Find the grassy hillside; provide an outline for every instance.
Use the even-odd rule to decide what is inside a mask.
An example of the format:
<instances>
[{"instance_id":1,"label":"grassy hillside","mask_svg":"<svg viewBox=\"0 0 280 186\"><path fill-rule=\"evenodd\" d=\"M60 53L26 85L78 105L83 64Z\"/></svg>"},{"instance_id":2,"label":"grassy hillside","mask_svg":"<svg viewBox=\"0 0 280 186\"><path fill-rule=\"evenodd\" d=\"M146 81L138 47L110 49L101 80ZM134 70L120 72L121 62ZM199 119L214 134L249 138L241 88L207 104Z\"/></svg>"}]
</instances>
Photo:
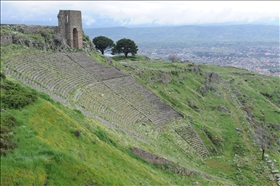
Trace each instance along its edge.
<instances>
[{"instance_id":1,"label":"grassy hillside","mask_svg":"<svg viewBox=\"0 0 280 186\"><path fill-rule=\"evenodd\" d=\"M147 120L140 120L129 124L130 116L115 109L116 105L106 102L106 96L111 95L120 102L129 99L116 94L109 85L110 80L105 80L106 94L97 91L103 83L94 81L94 90L87 85L97 78L109 78L104 76L96 76L89 73L77 61L87 61L81 51L62 54L51 51L44 51L15 44L5 46L1 47L1 185L195 185L272 185L277 183L277 176L271 171L279 170L280 120L280 85L279 78L264 76L240 69L190 63L172 63L161 61L152 61L143 56L131 57L127 59L120 57L111 60L93 51L87 54L99 64L106 65L102 69L115 73L116 79L120 79L124 76L133 75L144 86L183 116L157 125ZM97 105L89 105L96 100L103 106L107 106L103 116ZM95 117L86 117L81 112L87 109L102 118ZM78 92L96 91L91 98ZM144 111L139 109L132 103L133 109L147 116ZM143 150L142 156L134 153L135 148ZM262 160L262 149L265 149L265 160ZM151 103L145 102L150 105L141 108L149 109ZM33 89L20 82L32 85ZM128 96L138 98L137 94ZM106 112L120 114L115 116ZM137 85L132 83L131 88Z\"/></svg>"},{"instance_id":2,"label":"grassy hillside","mask_svg":"<svg viewBox=\"0 0 280 186\"><path fill-rule=\"evenodd\" d=\"M10 134L10 141L15 144L16 148L9 148L10 151L1 157L1 185L98 185L162 185L191 183L198 179L202 179L198 175L191 177L185 177L157 169L156 167L132 154L129 149L135 142L123 134L108 128L98 121L85 118L79 111L70 109L51 99L47 95L36 93L35 91L21 85L16 81L8 76L8 80L2 80L2 84L3 98L14 90L6 88L9 83L19 87L19 90L24 90L28 93L32 93L38 97L36 101L25 106L19 109L2 104L1 121L1 139ZM4 120L4 118L10 118L15 124L11 132L2 129L9 124L10 120ZM203 180L202 183L220 183L216 180ZM1 152L3 147L1 143Z\"/></svg>"},{"instance_id":3,"label":"grassy hillside","mask_svg":"<svg viewBox=\"0 0 280 186\"><path fill-rule=\"evenodd\" d=\"M118 59L121 65L119 67L131 73L156 94L179 112L183 113L193 126L204 141L213 158L206 159L203 163L206 169L210 169L212 174L218 175L227 178L236 178L234 182L238 184L255 183L263 184L274 183L266 179L272 174L268 171L262 172L267 165L261 161L262 157L261 149L263 148L270 154L270 158L276 160L272 169L279 169L279 125L280 117L279 113L280 89L280 78L264 76L240 69L190 63L171 63L160 61L155 61L145 60L141 59L132 61L123 59ZM167 128L165 135L170 136L170 131Z\"/></svg>"}]
</instances>

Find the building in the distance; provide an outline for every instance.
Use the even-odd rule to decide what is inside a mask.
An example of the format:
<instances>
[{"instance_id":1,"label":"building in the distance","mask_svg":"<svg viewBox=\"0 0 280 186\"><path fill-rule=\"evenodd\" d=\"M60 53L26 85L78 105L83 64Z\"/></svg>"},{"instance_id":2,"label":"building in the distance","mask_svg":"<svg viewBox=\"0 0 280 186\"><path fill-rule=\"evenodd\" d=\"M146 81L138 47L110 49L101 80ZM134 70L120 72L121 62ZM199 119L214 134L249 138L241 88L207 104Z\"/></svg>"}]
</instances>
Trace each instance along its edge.
<instances>
[{"instance_id":1,"label":"building in the distance","mask_svg":"<svg viewBox=\"0 0 280 186\"><path fill-rule=\"evenodd\" d=\"M66 39L67 44L72 48L81 49L83 48L83 37L82 22L81 11L71 10L60 10L58 16L58 31L61 35L62 37Z\"/></svg>"}]
</instances>

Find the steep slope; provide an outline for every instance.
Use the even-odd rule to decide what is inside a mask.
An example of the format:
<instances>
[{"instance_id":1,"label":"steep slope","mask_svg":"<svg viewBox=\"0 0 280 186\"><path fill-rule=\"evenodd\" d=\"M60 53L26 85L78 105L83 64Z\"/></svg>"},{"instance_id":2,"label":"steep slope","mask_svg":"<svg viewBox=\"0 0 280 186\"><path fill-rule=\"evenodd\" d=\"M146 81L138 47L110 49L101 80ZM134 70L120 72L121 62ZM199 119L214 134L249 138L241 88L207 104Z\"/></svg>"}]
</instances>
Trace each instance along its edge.
<instances>
[{"instance_id":1,"label":"steep slope","mask_svg":"<svg viewBox=\"0 0 280 186\"><path fill-rule=\"evenodd\" d=\"M213 157L205 160L206 165L210 167L220 175L226 173L227 177L231 175L239 180L235 182L242 185L257 180L259 184L277 184L277 176L271 171L279 169L279 150L280 141L278 128L280 119L279 111L280 91L280 79L276 77L270 77L252 73L246 70L240 69L207 65L200 65L192 63L171 63L160 61L145 60L141 59L132 61L124 59L118 62L122 65L118 67L131 73L163 100L189 118L190 126L196 131ZM178 139L174 137L176 144L186 151L189 156L196 156L188 149L195 149L197 153L200 148L191 141L195 141L195 135L187 126L181 127L181 123L170 126L164 130L169 137L174 131L184 139L189 139L188 144L191 144L191 148L181 145ZM263 149L272 156L274 163L269 165L265 165L261 162ZM200 151L201 156L204 151ZM271 158L267 158L269 163Z\"/></svg>"},{"instance_id":2,"label":"steep slope","mask_svg":"<svg viewBox=\"0 0 280 186\"><path fill-rule=\"evenodd\" d=\"M203 177L195 171L187 170L191 177L182 177L181 175L164 171L137 157L130 152L128 144L137 144L137 140L133 143L131 137L108 128L97 120L85 118L78 110L72 110L59 103L54 101L47 95L35 91L22 85L17 81L9 77L2 78L6 76L1 72L1 152L3 147L2 141L8 135L14 145L9 147L10 151L5 156L1 156L1 185L113 185L157 185L190 184ZM35 100L26 104L22 102L23 106L20 110L16 105L9 105L6 98L10 95L15 94L29 97L30 93L37 96ZM200 182L217 184L226 182L219 180L209 179L209 176ZM14 123L12 132L2 130L11 120ZM2 118L10 118L10 120Z\"/></svg>"},{"instance_id":3,"label":"steep slope","mask_svg":"<svg viewBox=\"0 0 280 186\"><path fill-rule=\"evenodd\" d=\"M279 169L279 119L280 87L279 78L263 76L240 69L185 63L170 63L162 61L152 61L142 57L136 57L119 61L110 60L93 51L86 53L80 51L64 52L44 51L17 44L1 46L1 70L7 73L7 79L21 86L21 82L43 93L37 93L38 100L20 110L1 105L1 109L15 118L19 122L12 133L6 132L4 136L14 136L10 144L12 151L2 158L1 179L4 185L26 184L99 185L141 185L188 185L195 184L230 185L234 184L243 185L251 184L258 185L276 184L278 175L271 172ZM3 84L6 80L1 80L1 91L6 95L10 94ZM261 160L262 156L260 148L265 150L265 161Z\"/></svg>"},{"instance_id":4,"label":"steep slope","mask_svg":"<svg viewBox=\"0 0 280 186\"><path fill-rule=\"evenodd\" d=\"M175 111L137 81L131 76L112 67L101 64L93 60L85 52L60 53L48 52L43 54L40 50L20 49L18 54L10 56L2 56L4 68L7 74L11 74L18 78L21 82L50 95L54 99L72 108L77 108L89 116L100 117L120 129L135 136L136 135L141 138L145 138L142 133L138 133L133 129L133 125L140 122L145 122L148 126L152 123L156 125L164 124L166 121L182 117L182 115ZM28 55L23 54L28 52Z\"/></svg>"}]
</instances>

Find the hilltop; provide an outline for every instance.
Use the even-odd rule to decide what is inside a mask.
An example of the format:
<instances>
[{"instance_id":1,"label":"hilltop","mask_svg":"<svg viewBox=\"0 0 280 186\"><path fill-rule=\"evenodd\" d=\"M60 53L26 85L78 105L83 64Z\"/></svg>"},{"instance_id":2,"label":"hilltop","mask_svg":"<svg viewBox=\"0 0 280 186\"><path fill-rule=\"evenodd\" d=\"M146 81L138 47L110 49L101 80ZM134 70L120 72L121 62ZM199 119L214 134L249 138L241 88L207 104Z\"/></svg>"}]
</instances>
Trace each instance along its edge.
<instances>
[{"instance_id":1,"label":"hilltop","mask_svg":"<svg viewBox=\"0 0 280 186\"><path fill-rule=\"evenodd\" d=\"M13 42L1 47L1 149L4 153L1 158L1 185L113 185L227 185L260 185L277 184L280 157L279 152L280 140L279 136L280 90L279 78L256 74L243 69L199 64L189 62L181 63L152 60L142 56L131 57L127 59L119 57L109 58L101 55L92 48L80 50L63 47L63 43L58 43L56 48L30 47L27 42ZM32 34L15 31L13 26L1 27L1 33L19 35L23 38L33 38L33 44L40 40L47 47L46 36L55 40L55 35L44 28ZM89 39L84 35L84 46L91 46ZM262 161L262 149L265 149L265 157ZM40 34L45 30L47 34Z\"/></svg>"}]
</instances>

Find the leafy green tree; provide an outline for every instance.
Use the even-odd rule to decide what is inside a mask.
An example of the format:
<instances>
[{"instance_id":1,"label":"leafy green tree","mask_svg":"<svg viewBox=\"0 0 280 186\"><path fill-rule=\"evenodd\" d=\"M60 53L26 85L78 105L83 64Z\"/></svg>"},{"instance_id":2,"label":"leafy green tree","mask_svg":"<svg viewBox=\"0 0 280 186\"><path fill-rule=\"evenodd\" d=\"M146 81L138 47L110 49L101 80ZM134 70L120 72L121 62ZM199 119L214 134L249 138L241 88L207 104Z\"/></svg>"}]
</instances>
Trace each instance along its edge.
<instances>
[{"instance_id":1,"label":"leafy green tree","mask_svg":"<svg viewBox=\"0 0 280 186\"><path fill-rule=\"evenodd\" d=\"M97 50L98 49L102 54L103 56L104 54L104 52L109 50L114 47L114 41L104 36L97 36L99 37L95 37L92 41L94 44Z\"/></svg>"},{"instance_id":2,"label":"leafy green tree","mask_svg":"<svg viewBox=\"0 0 280 186\"><path fill-rule=\"evenodd\" d=\"M124 38L117 41L115 46L112 50L112 54L114 55L115 54L119 54L124 53L124 54L126 58L129 53L130 53L134 56L137 52L138 51L138 47L133 40L128 39Z\"/></svg>"}]
</instances>

